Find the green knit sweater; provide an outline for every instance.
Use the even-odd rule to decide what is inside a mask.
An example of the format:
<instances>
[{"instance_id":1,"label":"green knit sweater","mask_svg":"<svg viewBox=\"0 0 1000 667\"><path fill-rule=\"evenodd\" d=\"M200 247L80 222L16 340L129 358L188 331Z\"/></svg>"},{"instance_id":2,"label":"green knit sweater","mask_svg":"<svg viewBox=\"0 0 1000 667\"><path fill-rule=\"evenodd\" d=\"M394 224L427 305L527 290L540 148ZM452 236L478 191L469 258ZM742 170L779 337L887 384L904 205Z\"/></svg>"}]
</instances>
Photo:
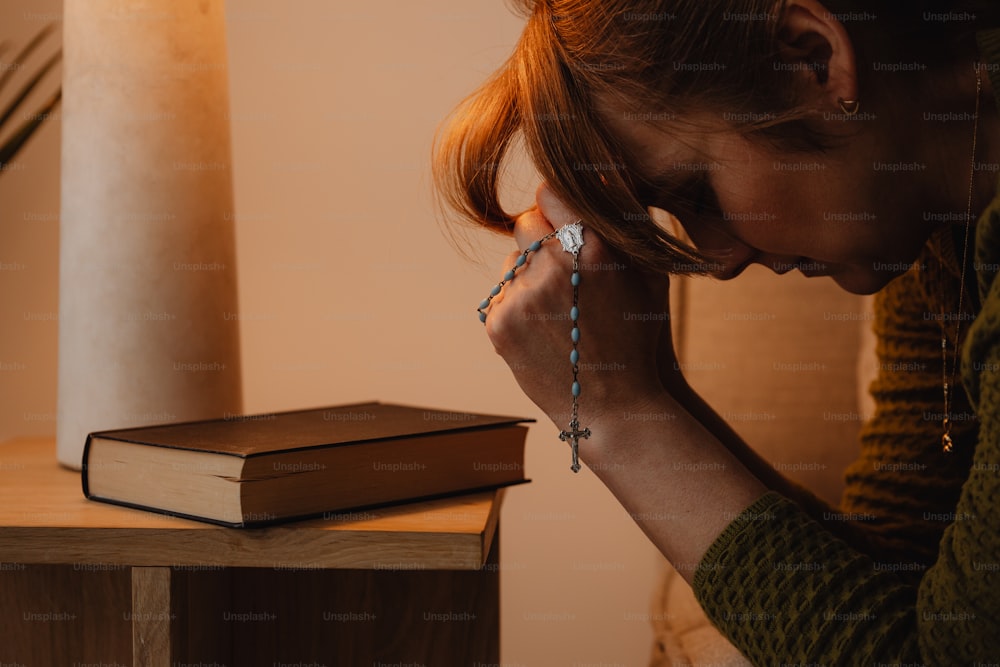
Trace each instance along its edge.
<instances>
[{"instance_id":1,"label":"green knit sweater","mask_svg":"<svg viewBox=\"0 0 1000 667\"><path fill-rule=\"evenodd\" d=\"M840 512L812 518L791 501L773 492L761 497L726 528L706 553L693 580L694 592L714 623L756 665L906 665L955 666L1000 663L1000 281L994 281L1000 267L1000 193L977 221L974 259L968 275L979 278L964 300L975 321L963 320L962 376L966 393L958 392L953 403L955 452L941 454L942 378L940 312L955 312L955 303L941 304L959 293L959 269L953 236L945 229L934 235L913 270L891 283L875 300L880 372L872 388L879 408L862 433L862 456L847 471L847 488ZM986 63L1000 63L1000 30L979 34L980 49ZM833 521L853 521L858 537L849 543L834 536ZM1000 105L1000 67L988 69ZM954 340L956 322L947 320L949 340Z\"/></svg>"}]
</instances>

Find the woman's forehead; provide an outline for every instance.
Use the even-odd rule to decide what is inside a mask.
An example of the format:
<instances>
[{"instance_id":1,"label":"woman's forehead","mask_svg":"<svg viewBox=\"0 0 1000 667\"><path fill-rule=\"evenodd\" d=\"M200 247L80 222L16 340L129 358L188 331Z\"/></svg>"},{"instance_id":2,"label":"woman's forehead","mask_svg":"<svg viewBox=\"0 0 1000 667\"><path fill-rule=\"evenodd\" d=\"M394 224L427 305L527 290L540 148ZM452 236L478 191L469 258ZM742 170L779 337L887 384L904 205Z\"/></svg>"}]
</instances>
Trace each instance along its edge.
<instances>
[{"instance_id":1,"label":"woman's forehead","mask_svg":"<svg viewBox=\"0 0 1000 667\"><path fill-rule=\"evenodd\" d=\"M645 182L656 185L683 179L685 174L691 171L693 165L711 163L708 140L716 133L708 130L705 123L687 119L679 119L673 114L661 114L620 103L613 106L609 105L603 106L600 111L601 121L620 147L630 170Z\"/></svg>"}]
</instances>

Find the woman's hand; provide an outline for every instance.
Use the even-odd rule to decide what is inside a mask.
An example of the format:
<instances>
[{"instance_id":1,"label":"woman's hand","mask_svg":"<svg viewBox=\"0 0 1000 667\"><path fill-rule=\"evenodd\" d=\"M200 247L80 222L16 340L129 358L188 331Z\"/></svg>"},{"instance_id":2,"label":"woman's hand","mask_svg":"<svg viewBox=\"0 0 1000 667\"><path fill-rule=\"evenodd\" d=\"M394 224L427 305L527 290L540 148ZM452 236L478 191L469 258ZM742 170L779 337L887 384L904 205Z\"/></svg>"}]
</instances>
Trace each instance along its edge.
<instances>
[{"instance_id":1,"label":"woman's hand","mask_svg":"<svg viewBox=\"0 0 1000 667\"><path fill-rule=\"evenodd\" d=\"M582 387L579 403L581 425L589 425L608 419L622 420L627 413L637 413L663 402L664 386L660 370L676 369L670 334L667 279L662 276L648 276L629 266L589 231L584 220L584 243L579 259L581 279L579 290L579 381ZM529 256L528 262L505 287L501 297L494 299L486 321L487 333L495 348L511 368L520 387L557 425L564 427L569 421L572 402L571 323L569 315L572 304L572 258L554 238ZM543 184L537 195L537 207L517 218L514 236L522 252L533 242L564 225L580 219ZM503 272L512 267L520 251L509 257Z\"/></svg>"},{"instance_id":2,"label":"woman's hand","mask_svg":"<svg viewBox=\"0 0 1000 667\"><path fill-rule=\"evenodd\" d=\"M661 369L675 374L669 333L667 280L630 269L591 233L587 233L584 220L584 242L579 261L582 280L579 287L580 425L591 429L591 437L580 442L580 457L612 492L653 542L690 580L706 550L736 515L766 490L704 425L665 390ZM485 322L489 337L512 370L522 390L562 429L568 425L572 403L571 322L568 315L572 302L572 259L555 240L544 244L493 301ZM520 249L562 226L579 218L543 187L538 191L538 208L518 217L514 230ZM518 253L513 254L504 268L512 267ZM671 508L665 520L663 508Z\"/></svg>"},{"instance_id":3,"label":"woman's hand","mask_svg":"<svg viewBox=\"0 0 1000 667\"><path fill-rule=\"evenodd\" d=\"M830 509L789 482L754 451L687 384L674 353L668 314L668 280L663 276L643 274L612 253L593 233L587 233L584 221L584 243L580 258L580 381L582 388L579 404L581 427L590 427L594 437L581 446L581 456L589 465L620 466L632 459L634 463L624 487L605 479L626 506L638 468L663 476L683 460L702 461L716 455L742 477L732 482L752 496L762 483L794 499L817 517ZM568 425L572 400L570 320L572 258L554 238L538 250L494 302L486 321L488 335L513 372L522 390L562 429ZM517 218L514 235L521 250L564 224L575 222L579 217L542 185L537 195L538 207ZM511 268L520 252L512 253L504 270Z\"/></svg>"}]
</instances>

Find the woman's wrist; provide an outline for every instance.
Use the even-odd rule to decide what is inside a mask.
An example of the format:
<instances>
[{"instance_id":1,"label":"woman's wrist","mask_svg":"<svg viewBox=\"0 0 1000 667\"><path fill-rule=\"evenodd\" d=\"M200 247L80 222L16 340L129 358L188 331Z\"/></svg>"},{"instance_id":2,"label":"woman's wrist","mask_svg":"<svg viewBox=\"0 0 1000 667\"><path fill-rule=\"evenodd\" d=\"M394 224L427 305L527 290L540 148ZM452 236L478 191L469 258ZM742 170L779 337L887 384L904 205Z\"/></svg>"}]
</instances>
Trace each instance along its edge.
<instances>
[{"instance_id":1,"label":"woman's wrist","mask_svg":"<svg viewBox=\"0 0 1000 667\"><path fill-rule=\"evenodd\" d=\"M705 552L733 519L768 490L724 445L673 398L664 391L629 407L616 406L604 411L590 423L591 437L580 442L580 458L604 483L658 548L686 576L694 571Z\"/></svg>"},{"instance_id":2,"label":"woman's wrist","mask_svg":"<svg viewBox=\"0 0 1000 667\"><path fill-rule=\"evenodd\" d=\"M683 447L684 432L692 428L692 424L684 424L684 419L692 419L690 415L672 395L661 388L632 398L626 401L604 401L601 409L590 411L593 416L587 426L591 429L592 436L586 445L581 444L581 455L585 462L601 460L618 455L638 447L669 447L671 443Z\"/></svg>"}]
</instances>

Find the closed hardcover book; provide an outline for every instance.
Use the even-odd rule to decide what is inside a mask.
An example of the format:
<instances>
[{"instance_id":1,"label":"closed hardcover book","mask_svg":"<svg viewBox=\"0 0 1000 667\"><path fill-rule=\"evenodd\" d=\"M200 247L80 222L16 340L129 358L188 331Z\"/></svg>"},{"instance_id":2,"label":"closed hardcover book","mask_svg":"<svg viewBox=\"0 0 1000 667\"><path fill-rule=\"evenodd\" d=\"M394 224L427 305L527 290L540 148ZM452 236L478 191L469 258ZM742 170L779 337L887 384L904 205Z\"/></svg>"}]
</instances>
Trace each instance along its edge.
<instances>
[{"instance_id":1,"label":"closed hardcover book","mask_svg":"<svg viewBox=\"0 0 1000 667\"><path fill-rule=\"evenodd\" d=\"M251 527L364 507L439 497L525 482L524 451L528 418L454 412L387 403L373 402L350 405L90 433L85 444L82 478L84 495L90 499L238 527Z\"/></svg>"}]
</instances>

